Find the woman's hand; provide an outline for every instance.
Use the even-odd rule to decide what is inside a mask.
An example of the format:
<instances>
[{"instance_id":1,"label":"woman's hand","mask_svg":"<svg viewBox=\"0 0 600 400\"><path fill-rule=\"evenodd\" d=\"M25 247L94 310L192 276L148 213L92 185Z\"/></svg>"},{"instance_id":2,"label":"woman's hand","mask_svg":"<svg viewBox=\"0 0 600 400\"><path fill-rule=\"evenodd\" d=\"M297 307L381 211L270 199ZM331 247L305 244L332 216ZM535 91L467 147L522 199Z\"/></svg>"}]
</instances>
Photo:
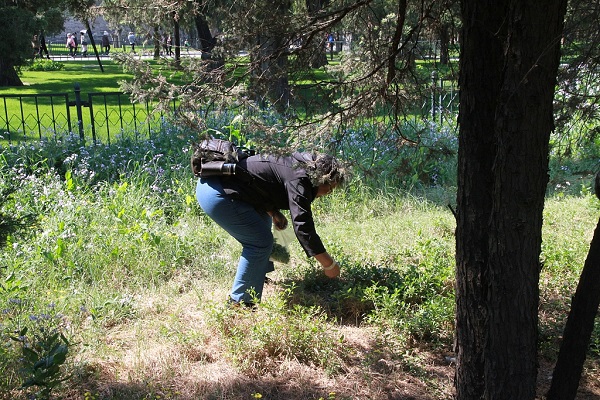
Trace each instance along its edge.
<instances>
[{"instance_id":1,"label":"woman's hand","mask_svg":"<svg viewBox=\"0 0 600 400\"><path fill-rule=\"evenodd\" d=\"M287 228L288 222L287 218L278 210L269 213L273 219L273 223L276 229L281 230L283 230Z\"/></svg>"},{"instance_id":2,"label":"woman's hand","mask_svg":"<svg viewBox=\"0 0 600 400\"><path fill-rule=\"evenodd\" d=\"M338 262L337 261L333 261L331 265L327 267L323 267L323 270L326 276L330 278L337 278L340 274L340 266Z\"/></svg>"},{"instance_id":3,"label":"woman's hand","mask_svg":"<svg viewBox=\"0 0 600 400\"><path fill-rule=\"evenodd\" d=\"M320 263L326 276L330 278L337 278L340 274L340 267L339 263L332 258L327 252L325 252L314 256L316 260Z\"/></svg>"}]
</instances>

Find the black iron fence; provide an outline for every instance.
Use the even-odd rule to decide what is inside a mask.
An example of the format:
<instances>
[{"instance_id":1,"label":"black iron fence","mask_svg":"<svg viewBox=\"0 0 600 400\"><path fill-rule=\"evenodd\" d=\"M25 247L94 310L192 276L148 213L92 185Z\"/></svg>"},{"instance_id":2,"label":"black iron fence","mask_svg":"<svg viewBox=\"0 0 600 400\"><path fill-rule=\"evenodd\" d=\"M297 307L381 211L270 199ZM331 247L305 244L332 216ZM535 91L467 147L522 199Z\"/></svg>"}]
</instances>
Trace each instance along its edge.
<instances>
[{"instance_id":1,"label":"black iron fence","mask_svg":"<svg viewBox=\"0 0 600 400\"><path fill-rule=\"evenodd\" d=\"M17 95L0 95L0 141L15 142L40 139L63 134L67 132L79 135L82 140L89 139L109 143L115 135L125 134L150 137L154 129L160 128L164 117L163 113L153 113L153 107L151 103L139 104L131 102L128 95L121 92L95 92L82 96L80 86L76 84L72 93L29 94ZM176 108L175 100L172 105L175 112Z\"/></svg>"},{"instance_id":2,"label":"black iron fence","mask_svg":"<svg viewBox=\"0 0 600 400\"><path fill-rule=\"evenodd\" d=\"M459 96L459 91L455 86L455 82L447 79L439 78L437 73L435 70L431 75L431 80L432 84L431 89L431 96L428 103L424 104L423 109L429 106L429 112L428 119L433 122L441 125L446 124L455 125L458 112Z\"/></svg>"},{"instance_id":3,"label":"black iron fence","mask_svg":"<svg viewBox=\"0 0 600 400\"><path fill-rule=\"evenodd\" d=\"M61 135L67 132L78 135L82 139L108 143L117 135L132 135L136 137L151 137L154 130L162 128L165 114L153 112L154 106L150 103L140 104L131 102L129 96L121 92L95 92L82 96L79 84L75 84L73 93L30 94L16 95L0 95L0 142L19 142ZM423 100L420 118L438 124L455 125L459 93L451 81L439 79L435 72L432 76L431 95ZM172 111L177 112L177 101L172 101Z\"/></svg>"}]
</instances>

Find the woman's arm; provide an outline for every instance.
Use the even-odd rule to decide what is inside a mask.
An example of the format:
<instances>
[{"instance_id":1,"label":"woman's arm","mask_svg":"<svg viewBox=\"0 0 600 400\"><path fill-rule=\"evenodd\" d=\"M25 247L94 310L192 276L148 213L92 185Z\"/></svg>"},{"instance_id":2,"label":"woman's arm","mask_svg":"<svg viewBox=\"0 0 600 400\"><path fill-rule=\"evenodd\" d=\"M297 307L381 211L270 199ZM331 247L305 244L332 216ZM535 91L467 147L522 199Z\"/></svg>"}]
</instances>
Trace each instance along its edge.
<instances>
[{"instance_id":1,"label":"woman's arm","mask_svg":"<svg viewBox=\"0 0 600 400\"><path fill-rule=\"evenodd\" d=\"M314 257L321 265L326 276L330 278L337 278L340 274L340 267L338 263L326 252L315 255Z\"/></svg>"}]
</instances>

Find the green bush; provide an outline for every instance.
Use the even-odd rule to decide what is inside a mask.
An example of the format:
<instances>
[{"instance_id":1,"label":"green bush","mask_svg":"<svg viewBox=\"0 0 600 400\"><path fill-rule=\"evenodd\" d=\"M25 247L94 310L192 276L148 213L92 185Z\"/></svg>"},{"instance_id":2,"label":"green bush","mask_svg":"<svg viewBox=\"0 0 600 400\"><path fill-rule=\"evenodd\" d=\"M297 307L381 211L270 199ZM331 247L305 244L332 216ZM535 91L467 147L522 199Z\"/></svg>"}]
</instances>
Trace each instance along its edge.
<instances>
[{"instance_id":1,"label":"green bush","mask_svg":"<svg viewBox=\"0 0 600 400\"><path fill-rule=\"evenodd\" d=\"M64 64L60 62L52 61L54 60L40 58L36 58L28 68L31 71L59 71L64 68Z\"/></svg>"},{"instance_id":2,"label":"green bush","mask_svg":"<svg viewBox=\"0 0 600 400\"><path fill-rule=\"evenodd\" d=\"M406 192L383 178L378 182L359 172L347 188L315 201L313 211L319 232L328 250L343 266L341 279L329 280L295 243L290 245L290 262L275 272L275 281L256 312L210 305L213 295L221 296L229 285L240 246L202 213L194 196L195 179L190 175L187 149L197 133L166 126L149 141L120 136L110 145L88 145L69 135L0 149L0 188L9 188L12 195L1 198L0 214L7 216L35 216L33 229L11 231L0 254L0 393L16 393L29 376L45 384L32 386L26 391L40 391L71 375L66 367L81 354L89 354L101 347L111 329L135 332L141 343L153 334L151 323L162 324L189 351L198 336L210 336L238 368L252 375L277 372L276 366L289 359L335 374L343 370L348 351L356 350L340 336L345 325L375 333L375 348L369 357L394 354L409 371L417 370L418 357L405 357L417 346L446 350L451 348L454 316L454 218L444 202L427 201L428 190ZM588 236L597 220L598 202L587 189L548 197L545 207L541 281L541 322L543 343L554 346L588 248ZM192 333L181 312L197 315L204 322L207 311L212 324ZM61 311L61 319L39 319L50 301ZM175 304L169 316L160 313L188 294L199 301L192 306ZM381 152L377 159L379 171L394 163L391 153ZM39 321L53 322L44 339L34 339ZM410 168L415 171L432 161L425 154ZM440 161L439 170L449 170L454 161L450 155ZM598 354L598 324L592 338L591 355ZM90 351L86 353L77 345L83 337ZM47 370L33 368L40 360Z\"/></svg>"},{"instance_id":3,"label":"green bush","mask_svg":"<svg viewBox=\"0 0 600 400\"><path fill-rule=\"evenodd\" d=\"M1 347L0 356L0 369L3 373L4 381L0 386L10 386L10 382L21 380L21 388L35 399L48 399L52 391L69 377L64 365L67 360L70 344L65 335L65 323L62 316L57 313L53 304L48 305L45 310L35 314L32 308L34 303L22 298L9 298L3 306L3 312L5 316L0 332Z\"/></svg>"},{"instance_id":4,"label":"green bush","mask_svg":"<svg viewBox=\"0 0 600 400\"><path fill-rule=\"evenodd\" d=\"M338 345L344 339L329 327L327 314L317 307L288 306L293 290L286 290L264 301L256 311L220 305L213 308L212 313L213 325L222 336L226 344L228 356L246 373L253 376L258 376L275 371L278 364L283 361L294 360L306 365L322 367L331 373L338 372L348 351Z\"/></svg>"}]
</instances>

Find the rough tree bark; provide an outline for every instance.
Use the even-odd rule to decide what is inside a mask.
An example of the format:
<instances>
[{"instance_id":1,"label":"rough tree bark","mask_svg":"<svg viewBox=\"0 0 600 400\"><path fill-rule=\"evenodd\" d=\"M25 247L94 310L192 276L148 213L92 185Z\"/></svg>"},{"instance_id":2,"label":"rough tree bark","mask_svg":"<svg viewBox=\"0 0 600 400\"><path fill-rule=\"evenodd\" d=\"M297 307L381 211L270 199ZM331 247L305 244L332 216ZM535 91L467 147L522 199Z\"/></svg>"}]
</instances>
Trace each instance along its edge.
<instances>
[{"instance_id":1,"label":"rough tree bark","mask_svg":"<svg viewBox=\"0 0 600 400\"><path fill-rule=\"evenodd\" d=\"M209 28L208 23L203 15L198 14L195 18L195 22L198 33L200 45L200 50L204 53L211 53L215 46L217 41L212 35Z\"/></svg>"},{"instance_id":2,"label":"rough tree bark","mask_svg":"<svg viewBox=\"0 0 600 400\"><path fill-rule=\"evenodd\" d=\"M554 371L550 389L547 396L547 400L570 400L575 399L592 332L594 327L594 322L600 303L600 220L597 225L577 288L575 295L572 301L571 310L566 324L557 362ZM600 200L600 172L596 177L596 195Z\"/></svg>"},{"instance_id":3,"label":"rough tree bark","mask_svg":"<svg viewBox=\"0 0 600 400\"><path fill-rule=\"evenodd\" d=\"M543 205L548 176L548 157L549 135L553 128L552 105L560 54L560 44L566 0L552 0L542 3L507 0L493 1L461 0L463 27L461 41L459 143L456 247L457 273L457 360L456 383L457 399L529 400L535 397L537 366L537 315Z\"/></svg>"},{"instance_id":4,"label":"rough tree bark","mask_svg":"<svg viewBox=\"0 0 600 400\"><path fill-rule=\"evenodd\" d=\"M290 89L288 77L288 52L289 38L285 29L285 22L289 17L289 13L292 5L290 1L281 1L275 6L268 4L271 17L279 23L272 24L269 28L256 32L254 47L251 51L250 58L252 66L251 93L253 97L259 104L263 104L267 99L278 111L283 112L288 106L290 95Z\"/></svg>"},{"instance_id":5,"label":"rough tree bark","mask_svg":"<svg viewBox=\"0 0 600 400\"><path fill-rule=\"evenodd\" d=\"M0 87L9 86L24 86L18 75L15 69L15 66L11 62L0 57Z\"/></svg>"}]
</instances>

